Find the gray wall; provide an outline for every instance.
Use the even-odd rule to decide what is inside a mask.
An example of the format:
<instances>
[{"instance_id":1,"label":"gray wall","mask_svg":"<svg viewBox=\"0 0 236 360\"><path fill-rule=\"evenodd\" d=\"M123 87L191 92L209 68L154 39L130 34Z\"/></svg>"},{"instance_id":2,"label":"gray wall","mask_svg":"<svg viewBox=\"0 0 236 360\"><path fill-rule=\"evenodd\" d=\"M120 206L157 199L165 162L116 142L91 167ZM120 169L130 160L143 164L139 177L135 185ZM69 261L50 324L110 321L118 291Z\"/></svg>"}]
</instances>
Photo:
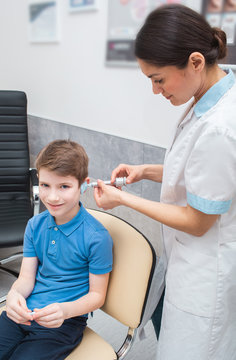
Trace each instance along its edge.
<instances>
[{"instance_id":1,"label":"gray wall","mask_svg":"<svg viewBox=\"0 0 236 360\"><path fill-rule=\"evenodd\" d=\"M94 131L58 122L29 115L28 117L29 135L29 142L31 157L31 166L34 166L35 159L38 153L46 144L55 139L68 139L73 140L81 144L85 149L89 157L89 176L96 179L109 179L112 170L120 163L138 164L149 163L163 163L165 149L158 147ZM131 209L121 206L109 212L122 218L129 222L141 231L151 242L158 253L161 251L160 230L160 224L149 218ZM145 180L138 183L127 186L126 190L134 194L151 200L158 201L160 197L160 184ZM97 208L93 196L93 189L89 189L80 197L85 207Z\"/></svg>"}]
</instances>

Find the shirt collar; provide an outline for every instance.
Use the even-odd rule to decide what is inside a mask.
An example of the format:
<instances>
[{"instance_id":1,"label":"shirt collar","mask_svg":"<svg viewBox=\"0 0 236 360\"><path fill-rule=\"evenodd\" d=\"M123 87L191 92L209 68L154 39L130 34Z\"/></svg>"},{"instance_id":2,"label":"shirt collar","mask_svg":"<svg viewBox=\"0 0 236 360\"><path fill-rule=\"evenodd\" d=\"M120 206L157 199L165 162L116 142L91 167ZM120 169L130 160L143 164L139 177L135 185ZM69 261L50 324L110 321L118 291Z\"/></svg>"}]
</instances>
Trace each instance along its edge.
<instances>
[{"instance_id":1,"label":"shirt collar","mask_svg":"<svg viewBox=\"0 0 236 360\"><path fill-rule=\"evenodd\" d=\"M197 117L200 117L216 104L225 93L233 86L235 82L235 78L232 70L230 69L224 71L228 74L225 76L210 88L202 97L197 103L194 108L194 112Z\"/></svg>"},{"instance_id":2,"label":"shirt collar","mask_svg":"<svg viewBox=\"0 0 236 360\"><path fill-rule=\"evenodd\" d=\"M68 236L78 228L83 221L85 216L85 213L86 211L81 202L79 202L80 207L79 211L75 217L73 219L66 223L61 225L57 225L55 221L53 216L49 213L48 222L48 228L56 227L57 228L66 236Z\"/></svg>"}]
</instances>

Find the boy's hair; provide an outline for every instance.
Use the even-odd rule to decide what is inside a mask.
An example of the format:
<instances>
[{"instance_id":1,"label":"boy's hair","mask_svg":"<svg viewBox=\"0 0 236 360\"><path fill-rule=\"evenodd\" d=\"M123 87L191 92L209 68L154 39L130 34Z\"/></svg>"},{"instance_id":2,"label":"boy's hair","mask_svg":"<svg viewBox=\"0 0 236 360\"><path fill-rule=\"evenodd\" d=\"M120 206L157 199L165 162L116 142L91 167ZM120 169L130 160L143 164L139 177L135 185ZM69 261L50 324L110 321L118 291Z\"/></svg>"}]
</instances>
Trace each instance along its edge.
<instances>
[{"instance_id":1,"label":"boy's hair","mask_svg":"<svg viewBox=\"0 0 236 360\"><path fill-rule=\"evenodd\" d=\"M59 175L66 176L74 176L79 182L79 187L83 183L85 179L88 175L88 163L89 159L83 147L77 143L73 141L67 140L54 140L47 145L41 150L37 156L36 161L36 167L38 174L41 168L46 168L47 170L54 171Z\"/></svg>"}]
</instances>

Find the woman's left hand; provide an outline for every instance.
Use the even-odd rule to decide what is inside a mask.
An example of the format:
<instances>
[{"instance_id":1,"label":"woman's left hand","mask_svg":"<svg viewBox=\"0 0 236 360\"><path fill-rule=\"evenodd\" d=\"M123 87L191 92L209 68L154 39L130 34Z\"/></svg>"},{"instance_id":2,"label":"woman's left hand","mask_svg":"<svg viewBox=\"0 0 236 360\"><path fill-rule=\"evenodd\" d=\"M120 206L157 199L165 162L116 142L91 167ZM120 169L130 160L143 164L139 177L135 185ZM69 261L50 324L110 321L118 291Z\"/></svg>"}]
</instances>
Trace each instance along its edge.
<instances>
[{"instance_id":1,"label":"woman's left hand","mask_svg":"<svg viewBox=\"0 0 236 360\"><path fill-rule=\"evenodd\" d=\"M121 205L121 194L122 194L121 190L113 186L107 185L105 185L103 181L99 180L98 181L98 185L99 186L94 189L94 196L97 206L104 209L105 210L112 209L117 206Z\"/></svg>"}]
</instances>

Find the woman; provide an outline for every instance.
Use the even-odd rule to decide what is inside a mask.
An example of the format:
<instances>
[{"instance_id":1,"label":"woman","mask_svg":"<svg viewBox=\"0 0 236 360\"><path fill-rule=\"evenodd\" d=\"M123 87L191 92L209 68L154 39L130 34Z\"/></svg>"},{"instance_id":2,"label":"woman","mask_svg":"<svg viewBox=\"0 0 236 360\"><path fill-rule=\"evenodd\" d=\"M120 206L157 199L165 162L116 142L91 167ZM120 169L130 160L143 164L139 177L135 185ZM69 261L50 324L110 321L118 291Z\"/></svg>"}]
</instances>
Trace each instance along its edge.
<instances>
[{"instance_id":1,"label":"woman","mask_svg":"<svg viewBox=\"0 0 236 360\"><path fill-rule=\"evenodd\" d=\"M126 176L128 184L144 179L162 182L161 202L149 201L107 185L100 181L94 195L98 206L108 210L119 205L128 206L162 223L165 247L168 263L163 313L159 343L157 360L236 360L236 352L236 183L236 90L235 79L232 71L223 71L216 62L226 56L226 37L224 32L209 25L201 15L186 7L174 4L161 7L150 14L137 36L135 46L135 53L142 72L151 80L154 94L161 94L175 106L183 104L194 98L185 115L177 127L172 144L166 153L164 165L144 165L132 166L124 164L120 165L112 172L111 182L118 176Z\"/></svg>"}]
</instances>

